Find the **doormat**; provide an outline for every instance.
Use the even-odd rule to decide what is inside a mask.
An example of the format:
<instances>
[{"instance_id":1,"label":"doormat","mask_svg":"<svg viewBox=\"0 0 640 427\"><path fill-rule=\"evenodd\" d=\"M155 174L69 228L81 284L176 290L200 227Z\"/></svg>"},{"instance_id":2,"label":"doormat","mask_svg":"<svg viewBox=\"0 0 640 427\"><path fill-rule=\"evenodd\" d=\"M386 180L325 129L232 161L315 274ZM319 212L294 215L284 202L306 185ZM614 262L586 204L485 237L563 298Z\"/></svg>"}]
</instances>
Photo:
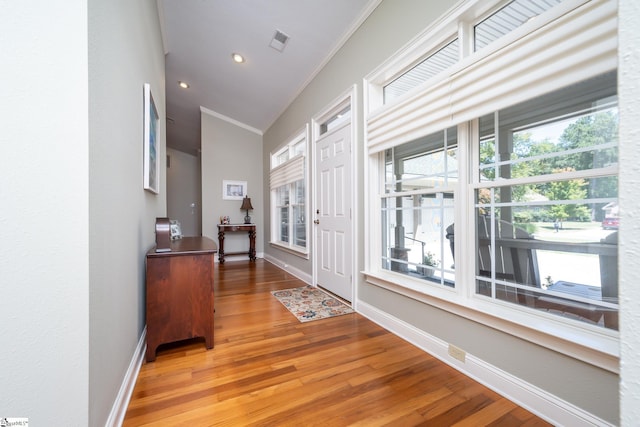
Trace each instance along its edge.
<instances>
[{"instance_id":1,"label":"doormat","mask_svg":"<svg viewBox=\"0 0 640 427\"><path fill-rule=\"evenodd\" d=\"M338 299L331 296L319 289L311 286L302 287L275 291L271 291L272 295L277 299L301 322L305 322L343 315L355 312L350 307Z\"/></svg>"}]
</instances>

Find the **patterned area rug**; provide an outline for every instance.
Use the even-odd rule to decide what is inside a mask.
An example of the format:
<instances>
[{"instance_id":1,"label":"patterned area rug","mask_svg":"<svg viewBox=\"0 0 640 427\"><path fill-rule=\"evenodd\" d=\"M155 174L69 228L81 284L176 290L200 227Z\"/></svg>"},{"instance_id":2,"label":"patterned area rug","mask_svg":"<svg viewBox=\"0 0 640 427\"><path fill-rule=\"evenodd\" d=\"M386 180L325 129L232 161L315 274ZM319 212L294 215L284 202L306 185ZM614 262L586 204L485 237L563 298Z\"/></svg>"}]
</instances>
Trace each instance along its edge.
<instances>
[{"instance_id":1,"label":"patterned area rug","mask_svg":"<svg viewBox=\"0 0 640 427\"><path fill-rule=\"evenodd\" d=\"M305 322L352 313L354 312L351 308L339 300L331 296L319 289L311 286L281 290L271 292L291 313L295 315L300 322Z\"/></svg>"}]
</instances>

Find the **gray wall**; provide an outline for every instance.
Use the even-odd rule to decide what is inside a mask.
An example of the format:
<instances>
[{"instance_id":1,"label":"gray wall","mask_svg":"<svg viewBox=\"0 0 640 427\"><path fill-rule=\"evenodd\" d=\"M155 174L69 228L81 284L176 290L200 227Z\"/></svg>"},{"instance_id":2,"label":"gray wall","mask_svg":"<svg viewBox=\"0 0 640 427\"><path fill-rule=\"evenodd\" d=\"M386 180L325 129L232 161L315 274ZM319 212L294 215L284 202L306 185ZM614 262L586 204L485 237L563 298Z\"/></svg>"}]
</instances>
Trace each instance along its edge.
<instances>
[{"instance_id":1,"label":"gray wall","mask_svg":"<svg viewBox=\"0 0 640 427\"><path fill-rule=\"evenodd\" d=\"M88 145L87 8L84 0L69 0L62 8L59 3L44 1L2 2L0 17L0 79L3 83L0 92L0 223L3 231L0 255L0 417L28 417L32 425L49 425L58 422L71 426L84 426L88 423L89 342L89 285Z\"/></svg>"},{"instance_id":2,"label":"gray wall","mask_svg":"<svg viewBox=\"0 0 640 427\"><path fill-rule=\"evenodd\" d=\"M613 423L619 420L618 399L619 376L485 326L417 301L366 283L360 275L357 286L359 299L436 337L464 348L468 352L499 368ZM356 153L358 153L358 211L363 212L363 182L362 79L370 72L422 31L450 7L451 3L404 0L385 0L265 134L263 167L267 178L269 166L267 153L272 150L352 84L358 84L359 99L358 136ZM267 253L311 275L311 262L285 253L275 248L266 247ZM364 247L358 247L358 272L364 269L363 257ZM355 240L363 243L362 219ZM265 185L264 196L268 201L268 189ZM267 208L265 223L269 223ZM265 240L269 234L265 229Z\"/></svg>"},{"instance_id":3,"label":"gray wall","mask_svg":"<svg viewBox=\"0 0 640 427\"><path fill-rule=\"evenodd\" d=\"M103 425L114 402L145 325L145 285L144 254L155 242L155 218L166 214L165 147L165 105L164 58L156 2L152 0L135 1L123 0L89 0L89 22L89 233L89 311L89 425ZM149 82L159 115L160 194L154 194L142 189L143 141L143 84Z\"/></svg>"},{"instance_id":4,"label":"gray wall","mask_svg":"<svg viewBox=\"0 0 640 427\"><path fill-rule=\"evenodd\" d=\"M222 180L246 181L248 194L255 209L249 213L258 230L264 229L263 213L265 209L262 193L263 186L268 186L268 178L263 182L262 160L263 152L261 135L233 124L207 113L201 113L202 206L202 234L217 241L217 226L220 216L229 215L232 223L243 223L246 212L240 210L241 200L222 200ZM225 236L225 252L248 251L248 239L246 233L230 233ZM262 234L259 230L256 241L256 253L262 253L264 249Z\"/></svg>"}]
</instances>

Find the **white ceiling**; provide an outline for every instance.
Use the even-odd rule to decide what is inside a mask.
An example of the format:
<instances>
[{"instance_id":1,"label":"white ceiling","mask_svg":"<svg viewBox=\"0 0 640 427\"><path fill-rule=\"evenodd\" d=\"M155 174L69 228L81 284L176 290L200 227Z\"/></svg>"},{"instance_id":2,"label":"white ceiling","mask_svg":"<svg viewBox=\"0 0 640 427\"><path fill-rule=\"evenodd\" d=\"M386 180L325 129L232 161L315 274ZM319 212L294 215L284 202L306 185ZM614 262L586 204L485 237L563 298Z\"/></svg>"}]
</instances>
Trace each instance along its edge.
<instances>
[{"instance_id":1,"label":"white ceiling","mask_svg":"<svg viewBox=\"0 0 640 427\"><path fill-rule=\"evenodd\" d=\"M195 154L200 147L200 106L263 133L268 128L358 26L380 2L380 0L158 0L166 57L167 146ZM282 53L269 46L277 29L290 37ZM233 63L231 55L235 52L242 54L247 60L242 64ZM178 81L186 82L191 86L185 90L178 86Z\"/></svg>"}]
</instances>

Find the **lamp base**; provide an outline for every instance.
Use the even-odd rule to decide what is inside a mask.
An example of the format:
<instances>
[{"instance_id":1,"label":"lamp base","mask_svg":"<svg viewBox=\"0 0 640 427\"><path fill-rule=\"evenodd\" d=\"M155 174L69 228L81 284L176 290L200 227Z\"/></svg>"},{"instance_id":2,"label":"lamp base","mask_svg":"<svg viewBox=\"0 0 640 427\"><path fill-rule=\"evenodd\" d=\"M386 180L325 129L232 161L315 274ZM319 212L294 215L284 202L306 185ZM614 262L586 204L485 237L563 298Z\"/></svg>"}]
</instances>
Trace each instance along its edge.
<instances>
[{"instance_id":1,"label":"lamp base","mask_svg":"<svg viewBox=\"0 0 640 427\"><path fill-rule=\"evenodd\" d=\"M247 214L244 218L244 223L246 224L250 224L251 222L251 217L248 215Z\"/></svg>"}]
</instances>

